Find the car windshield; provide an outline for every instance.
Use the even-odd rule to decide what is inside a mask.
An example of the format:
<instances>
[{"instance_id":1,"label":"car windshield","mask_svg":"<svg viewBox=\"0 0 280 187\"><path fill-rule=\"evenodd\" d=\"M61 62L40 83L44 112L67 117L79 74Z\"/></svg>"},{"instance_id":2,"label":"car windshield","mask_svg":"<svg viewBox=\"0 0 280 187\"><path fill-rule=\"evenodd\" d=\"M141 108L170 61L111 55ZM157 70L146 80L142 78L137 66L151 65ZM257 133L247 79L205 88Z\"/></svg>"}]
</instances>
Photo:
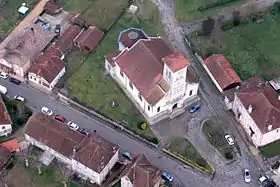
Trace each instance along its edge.
<instances>
[{"instance_id":1,"label":"car windshield","mask_svg":"<svg viewBox=\"0 0 280 187\"><path fill-rule=\"evenodd\" d=\"M245 176L249 176L250 175L248 171L246 171L245 174Z\"/></svg>"}]
</instances>

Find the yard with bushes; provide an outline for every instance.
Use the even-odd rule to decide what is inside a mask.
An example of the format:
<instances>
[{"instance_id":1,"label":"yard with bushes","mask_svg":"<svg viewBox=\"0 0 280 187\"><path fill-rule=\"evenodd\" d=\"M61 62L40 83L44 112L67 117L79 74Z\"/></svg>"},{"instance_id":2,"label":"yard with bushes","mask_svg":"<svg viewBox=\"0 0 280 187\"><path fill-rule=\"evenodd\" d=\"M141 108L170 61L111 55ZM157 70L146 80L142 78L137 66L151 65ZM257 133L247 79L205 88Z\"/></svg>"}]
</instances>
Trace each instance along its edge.
<instances>
[{"instance_id":1,"label":"yard with bushes","mask_svg":"<svg viewBox=\"0 0 280 187\"><path fill-rule=\"evenodd\" d=\"M106 34L105 38L101 43L94 51L84 62L80 69L72 76L68 79L67 84L71 98L88 107L96 111L121 124L128 129L142 136L151 141L155 138L155 136L149 126L143 130L139 127L141 123L144 119L134 106L115 82L110 76L104 74L105 69L104 65L105 61L104 56L113 51L117 51L118 47L117 39L120 32L131 27L142 28L149 35L154 36L162 33L162 29L160 23L156 6L149 0L144 0L142 4L138 4L139 9L137 15L126 14L121 17L117 22Z\"/></svg>"},{"instance_id":2,"label":"yard with bushes","mask_svg":"<svg viewBox=\"0 0 280 187\"><path fill-rule=\"evenodd\" d=\"M202 171L203 172L211 174L213 171L213 169L207 162L200 154L198 151L191 143L188 139L180 137L177 137L172 139L167 147L167 150L173 154L180 158L190 165L192 167L194 167Z\"/></svg>"},{"instance_id":3,"label":"yard with bushes","mask_svg":"<svg viewBox=\"0 0 280 187\"><path fill-rule=\"evenodd\" d=\"M223 25L222 29L214 29L210 37L208 37L195 32L187 37L192 44L194 50L203 57L206 57L214 53L220 53L224 54L242 80L245 80L252 76L257 74L267 80L279 77L280 73L280 52L279 54L280 44L278 41L280 34L280 11L278 10L257 15L241 20L240 24L231 24Z\"/></svg>"},{"instance_id":4,"label":"yard with bushes","mask_svg":"<svg viewBox=\"0 0 280 187\"><path fill-rule=\"evenodd\" d=\"M8 32L12 30L24 17L18 13L18 10L21 6L23 2L23 1L19 0L0 0L0 42L8 33ZM39 1L40 0L26 0L24 1L28 6L28 7L32 9Z\"/></svg>"},{"instance_id":5,"label":"yard with bushes","mask_svg":"<svg viewBox=\"0 0 280 187\"><path fill-rule=\"evenodd\" d=\"M225 133L220 125L211 120L208 120L203 123L202 130L203 133L208 140L211 145L219 152L221 156L225 158L226 160L230 160L234 159L235 153L233 147L229 145L228 144L224 136L227 134Z\"/></svg>"},{"instance_id":6,"label":"yard with bushes","mask_svg":"<svg viewBox=\"0 0 280 187\"><path fill-rule=\"evenodd\" d=\"M279 140L277 141L276 141L261 147L259 149L264 157L270 158L275 156L279 156L280 154L280 148L279 150L280 144L280 140Z\"/></svg>"},{"instance_id":7,"label":"yard with bushes","mask_svg":"<svg viewBox=\"0 0 280 187\"><path fill-rule=\"evenodd\" d=\"M175 9L176 19L181 22L188 23L190 23L196 20L204 19L205 18L209 16L213 16L221 12L227 12L238 6L243 5L241 4L247 3L245 2L249 0L174 0L175 5Z\"/></svg>"}]
</instances>

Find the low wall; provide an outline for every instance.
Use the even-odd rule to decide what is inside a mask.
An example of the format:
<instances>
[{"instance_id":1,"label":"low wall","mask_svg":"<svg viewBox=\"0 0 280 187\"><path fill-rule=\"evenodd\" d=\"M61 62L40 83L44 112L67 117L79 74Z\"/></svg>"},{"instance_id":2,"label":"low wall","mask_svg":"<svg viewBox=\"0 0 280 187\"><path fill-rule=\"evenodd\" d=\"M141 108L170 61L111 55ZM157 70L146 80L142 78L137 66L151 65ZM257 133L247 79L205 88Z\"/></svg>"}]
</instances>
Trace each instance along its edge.
<instances>
[{"instance_id":1,"label":"low wall","mask_svg":"<svg viewBox=\"0 0 280 187\"><path fill-rule=\"evenodd\" d=\"M86 113L90 116L102 122L110 125L116 129L119 129L124 132L142 141L147 144L152 146L156 148L158 147L158 145L153 143L138 135L127 129L123 126L103 116L92 110L91 110L84 106L74 101L68 97L63 94L59 92L57 94L59 98L59 100L68 105L72 106L78 110L84 113Z\"/></svg>"}]
</instances>

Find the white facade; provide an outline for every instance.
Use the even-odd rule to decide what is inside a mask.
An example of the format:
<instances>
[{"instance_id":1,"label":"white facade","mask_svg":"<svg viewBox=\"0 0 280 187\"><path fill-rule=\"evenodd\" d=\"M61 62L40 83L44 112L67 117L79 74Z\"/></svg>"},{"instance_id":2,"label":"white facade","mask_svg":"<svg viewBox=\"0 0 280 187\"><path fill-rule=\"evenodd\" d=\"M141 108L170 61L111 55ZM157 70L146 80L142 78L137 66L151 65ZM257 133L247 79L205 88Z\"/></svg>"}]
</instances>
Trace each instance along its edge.
<instances>
[{"instance_id":1,"label":"white facade","mask_svg":"<svg viewBox=\"0 0 280 187\"><path fill-rule=\"evenodd\" d=\"M190 83L186 82L187 70L187 66L181 70L174 73L165 65L164 70L163 76L166 81L170 86L169 90L163 98L154 105L152 106L143 98L138 90L134 85L130 83L130 81L126 75L122 72L120 68L117 63L113 68L107 60L105 60L105 68L110 74L126 92L129 93L128 96L133 102L137 104L144 114L149 118L153 118L165 113L171 113L174 109L183 107L185 101L193 97L197 96L199 83Z\"/></svg>"},{"instance_id":2,"label":"white facade","mask_svg":"<svg viewBox=\"0 0 280 187\"><path fill-rule=\"evenodd\" d=\"M52 81L51 83L50 83L43 78L45 77L42 77L31 72L28 73L28 80L40 86L42 86L48 90L51 91L53 89L60 79L65 73L66 72L65 67L59 72L59 73Z\"/></svg>"},{"instance_id":3,"label":"white facade","mask_svg":"<svg viewBox=\"0 0 280 187\"><path fill-rule=\"evenodd\" d=\"M121 187L134 187L130 180L128 176L123 176L121 179ZM159 181L152 187L159 187L160 185L161 180L157 180Z\"/></svg>"},{"instance_id":4,"label":"white facade","mask_svg":"<svg viewBox=\"0 0 280 187\"><path fill-rule=\"evenodd\" d=\"M271 130L272 127L268 127L267 131L269 132L264 133L263 134L253 119L250 114L250 110L251 111L255 109L252 107L245 108L238 97L235 94L234 100L232 103L227 100L229 99L225 99L227 106L232 107L232 111L233 111L237 119L247 134L247 135L251 140L256 147L264 146L265 145L273 142L280 139L280 129L277 129Z\"/></svg>"},{"instance_id":5,"label":"white facade","mask_svg":"<svg viewBox=\"0 0 280 187\"><path fill-rule=\"evenodd\" d=\"M72 158L68 157L67 157L52 149L33 138L26 134L25 135L25 140L29 142L30 144L35 146L45 151L47 151L53 155L60 161L69 166L74 171L94 182L99 185L103 182L106 176L116 163L118 160L119 151L116 151L116 152L108 163L103 169L100 173L98 173Z\"/></svg>"},{"instance_id":6,"label":"white facade","mask_svg":"<svg viewBox=\"0 0 280 187\"><path fill-rule=\"evenodd\" d=\"M0 127L0 137L5 136L7 136L12 133L12 125L10 124L1 124Z\"/></svg>"}]
</instances>

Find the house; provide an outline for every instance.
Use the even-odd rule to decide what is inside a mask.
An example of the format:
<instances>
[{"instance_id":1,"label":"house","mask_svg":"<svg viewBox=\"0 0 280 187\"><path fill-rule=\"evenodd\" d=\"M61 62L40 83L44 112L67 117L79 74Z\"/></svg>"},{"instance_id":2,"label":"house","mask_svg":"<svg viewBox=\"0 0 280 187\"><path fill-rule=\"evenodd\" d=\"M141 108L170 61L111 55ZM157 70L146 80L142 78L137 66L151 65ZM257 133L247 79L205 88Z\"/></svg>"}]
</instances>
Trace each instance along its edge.
<instances>
[{"instance_id":1,"label":"house","mask_svg":"<svg viewBox=\"0 0 280 187\"><path fill-rule=\"evenodd\" d=\"M60 48L55 45L53 45L47 50L38 57L35 62L30 68L28 71L28 79L29 81L46 89L49 91L51 91L60 79L65 73L65 66L63 60L64 56L61 51Z\"/></svg>"},{"instance_id":2,"label":"house","mask_svg":"<svg viewBox=\"0 0 280 187\"><path fill-rule=\"evenodd\" d=\"M161 182L161 173L158 169L153 167L150 163L147 157L143 154L140 154L135 156L131 162L126 167L122 172L120 176L121 180L121 187L159 187Z\"/></svg>"},{"instance_id":3,"label":"house","mask_svg":"<svg viewBox=\"0 0 280 187\"><path fill-rule=\"evenodd\" d=\"M271 86L268 82L266 82L261 78L257 76L254 76L243 82L241 85L231 89L224 92L225 96L225 102L227 107L232 110L237 119L240 123L250 139L256 147L263 146L270 143L280 139L280 97L277 93Z\"/></svg>"},{"instance_id":4,"label":"house","mask_svg":"<svg viewBox=\"0 0 280 187\"><path fill-rule=\"evenodd\" d=\"M206 71L219 91L222 92L225 90L238 86L240 84L241 80L230 64L227 60L224 55L220 54L214 54L205 59L203 66Z\"/></svg>"},{"instance_id":5,"label":"house","mask_svg":"<svg viewBox=\"0 0 280 187\"><path fill-rule=\"evenodd\" d=\"M198 86L199 84L194 75L192 71L188 68L189 62L184 56L183 54L177 51L173 52L163 40L159 37L149 37L141 30L136 31L133 27L131 31L127 30L120 33L119 40L119 51L109 53L105 58L105 68L116 81L142 114L143 114L150 124L156 123L158 121L167 117L179 115L179 111L184 113L184 108L197 97Z\"/></svg>"},{"instance_id":6,"label":"house","mask_svg":"<svg viewBox=\"0 0 280 187\"><path fill-rule=\"evenodd\" d=\"M88 26L90 27L86 30L83 30L81 34L80 33L76 40L76 45L87 52L91 52L92 50L96 48L96 46L100 43L104 36L104 32L99 29L95 26Z\"/></svg>"},{"instance_id":7,"label":"house","mask_svg":"<svg viewBox=\"0 0 280 187\"><path fill-rule=\"evenodd\" d=\"M40 114L34 114L29 119L26 125L25 138L27 142L41 149L67 165L72 171L77 173L82 176L82 178L88 179L100 185L105 179L105 177L113 167L118 160L119 148L114 144L106 140L95 133L87 136L71 129L65 124L61 123L50 117Z\"/></svg>"},{"instance_id":8,"label":"house","mask_svg":"<svg viewBox=\"0 0 280 187\"><path fill-rule=\"evenodd\" d=\"M0 134L1 138L3 136L7 136L12 133L12 121L10 117L4 102L1 96L0 99Z\"/></svg>"},{"instance_id":9,"label":"house","mask_svg":"<svg viewBox=\"0 0 280 187\"><path fill-rule=\"evenodd\" d=\"M78 26L74 25L70 25L64 32L62 36L61 36L56 44L60 49L64 55L69 51L74 44L74 42L76 39L82 32L81 33L82 29Z\"/></svg>"},{"instance_id":10,"label":"house","mask_svg":"<svg viewBox=\"0 0 280 187\"><path fill-rule=\"evenodd\" d=\"M18 139L15 138L4 142L0 144L0 148L2 146L9 150L11 152L18 152L20 149L20 145Z\"/></svg>"},{"instance_id":11,"label":"house","mask_svg":"<svg viewBox=\"0 0 280 187\"><path fill-rule=\"evenodd\" d=\"M46 13L51 15L59 13L62 9L62 8L57 5L53 0L49 0L49 2L48 0L44 6L44 9L45 13Z\"/></svg>"},{"instance_id":12,"label":"house","mask_svg":"<svg viewBox=\"0 0 280 187\"><path fill-rule=\"evenodd\" d=\"M13 30L5 39L0 45L0 71L4 71L9 73L10 75L18 78L23 79L32 63L36 57L40 54L53 39L55 37L55 33L48 30L46 30L39 26L35 24L29 24L23 28L19 27L19 28Z\"/></svg>"}]
</instances>

